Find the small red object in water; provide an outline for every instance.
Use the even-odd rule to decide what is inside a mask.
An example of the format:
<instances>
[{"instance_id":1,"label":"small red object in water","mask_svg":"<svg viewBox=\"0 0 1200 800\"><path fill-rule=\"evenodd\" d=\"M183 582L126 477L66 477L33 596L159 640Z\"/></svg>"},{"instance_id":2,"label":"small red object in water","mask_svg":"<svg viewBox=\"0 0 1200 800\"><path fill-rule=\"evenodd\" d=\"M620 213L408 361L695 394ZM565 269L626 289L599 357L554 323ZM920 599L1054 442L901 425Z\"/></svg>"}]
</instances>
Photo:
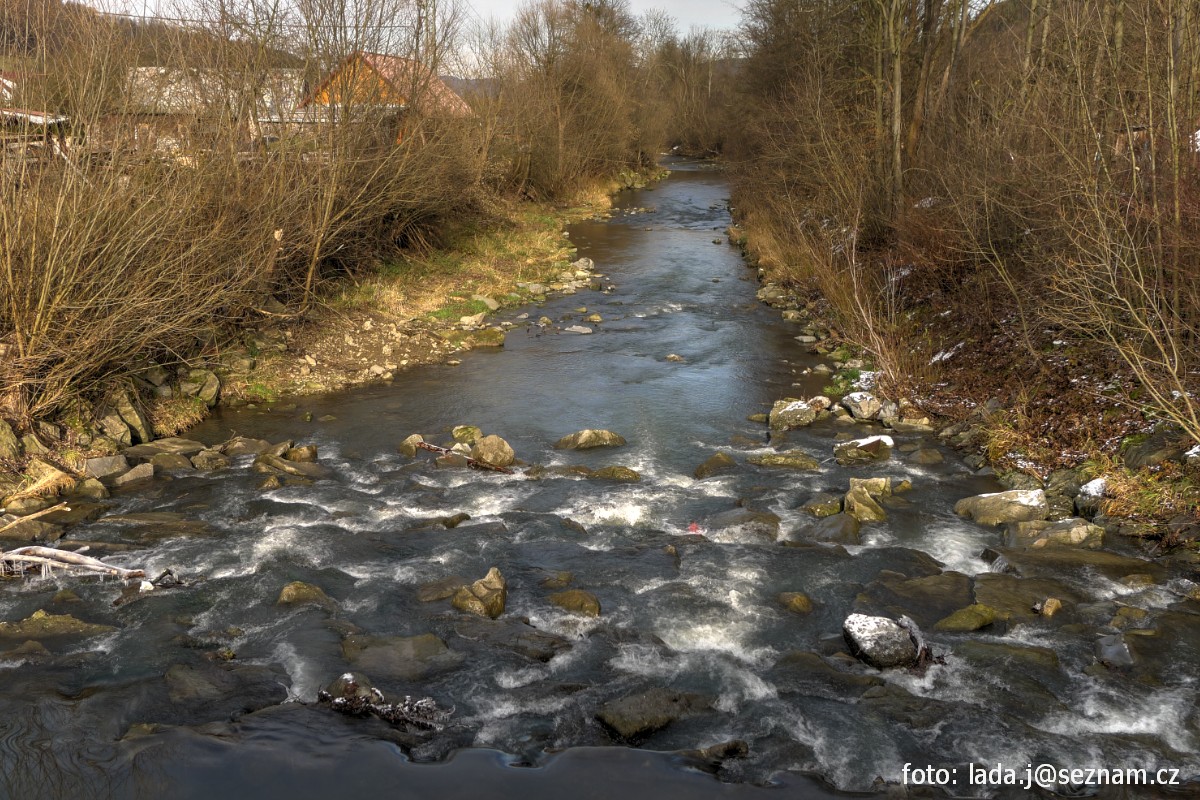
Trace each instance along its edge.
<instances>
[{"instance_id":1,"label":"small red object in water","mask_svg":"<svg viewBox=\"0 0 1200 800\"><path fill-rule=\"evenodd\" d=\"M696 521L690 523L688 528L688 532L692 534L700 534L700 528Z\"/></svg>"}]
</instances>

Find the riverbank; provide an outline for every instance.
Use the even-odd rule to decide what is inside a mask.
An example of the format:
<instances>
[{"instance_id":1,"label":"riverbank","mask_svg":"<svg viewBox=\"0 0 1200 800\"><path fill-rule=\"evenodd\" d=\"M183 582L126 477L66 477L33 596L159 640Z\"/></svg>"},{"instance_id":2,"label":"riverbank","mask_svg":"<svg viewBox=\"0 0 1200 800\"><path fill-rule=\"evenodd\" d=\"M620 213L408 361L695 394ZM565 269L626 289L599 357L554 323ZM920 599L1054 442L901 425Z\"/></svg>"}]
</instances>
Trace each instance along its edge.
<instances>
[{"instance_id":1,"label":"riverbank","mask_svg":"<svg viewBox=\"0 0 1200 800\"><path fill-rule=\"evenodd\" d=\"M487 219L471 218L446 224L439 248L405 252L362 277L345 276L329 283L310 306L298 310L271 299L252 322L209 332L206 342L187 360L152 360L147 356L119 372L126 376L76 396L62 415L17 425L0 418L0 509L14 518L49 508L63 488L88 481L87 460L119 455L125 448L184 433L220 405L270 409L292 398L392 380L411 368L438 363L456 363L459 354L477 347L502 347L505 328L491 324L490 316L505 307L542 301L551 294L571 294L602 279L589 263L573 263L575 248L563 232L567 223L608 214L613 193L662 178L666 171L631 174L579 194L567 205L512 200L497 205Z\"/></svg>"},{"instance_id":2,"label":"riverbank","mask_svg":"<svg viewBox=\"0 0 1200 800\"><path fill-rule=\"evenodd\" d=\"M870 304L863 305L852 320L817 289L818 281L801 278L805 270L792 265L767 231L752 219L730 229L729 239L743 248L762 285L758 297L822 336L807 342L811 352L834 356L829 389L836 397L860 386L864 377L883 399L910 404L932 418L946 440L964 453L967 463L982 475L995 474L1004 485L1020 489L1082 484L1101 478L1105 487L1095 510L1111 532L1141 540L1153 553L1179 547L1195 555L1200 546L1200 447L1150 405L1136 402L1140 386L1129 368L1101 346L1054 328L1031 330L1019 326L1016 310L1005 324L985 323L962 296L905 285L901 274L893 285L892 312L888 319L871 318Z\"/></svg>"}]
</instances>

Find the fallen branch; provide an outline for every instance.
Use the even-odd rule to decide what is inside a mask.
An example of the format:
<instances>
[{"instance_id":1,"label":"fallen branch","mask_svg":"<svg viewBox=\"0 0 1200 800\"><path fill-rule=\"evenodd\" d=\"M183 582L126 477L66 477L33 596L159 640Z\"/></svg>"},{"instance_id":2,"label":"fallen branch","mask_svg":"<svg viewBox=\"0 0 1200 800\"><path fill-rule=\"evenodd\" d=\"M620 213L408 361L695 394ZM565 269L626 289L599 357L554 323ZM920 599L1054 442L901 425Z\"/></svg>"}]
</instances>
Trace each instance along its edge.
<instances>
[{"instance_id":1,"label":"fallen branch","mask_svg":"<svg viewBox=\"0 0 1200 800\"><path fill-rule=\"evenodd\" d=\"M473 469L493 471L508 474L513 474L512 470L472 458L447 448L425 442L417 442L415 447L442 455L450 455L461 456L466 460L467 466Z\"/></svg>"},{"instance_id":2,"label":"fallen branch","mask_svg":"<svg viewBox=\"0 0 1200 800\"><path fill-rule=\"evenodd\" d=\"M37 546L28 546L0 553L0 564L14 571L22 570L30 566L39 566L45 571L58 568L111 576L124 580L145 578L145 570L131 570L113 566L91 557L60 549Z\"/></svg>"},{"instance_id":3,"label":"fallen branch","mask_svg":"<svg viewBox=\"0 0 1200 800\"><path fill-rule=\"evenodd\" d=\"M63 502L34 513L19 518L11 522L0 527L0 534L18 526L26 521L30 521L59 510L71 511L65 502Z\"/></svg>"}]
</instances>

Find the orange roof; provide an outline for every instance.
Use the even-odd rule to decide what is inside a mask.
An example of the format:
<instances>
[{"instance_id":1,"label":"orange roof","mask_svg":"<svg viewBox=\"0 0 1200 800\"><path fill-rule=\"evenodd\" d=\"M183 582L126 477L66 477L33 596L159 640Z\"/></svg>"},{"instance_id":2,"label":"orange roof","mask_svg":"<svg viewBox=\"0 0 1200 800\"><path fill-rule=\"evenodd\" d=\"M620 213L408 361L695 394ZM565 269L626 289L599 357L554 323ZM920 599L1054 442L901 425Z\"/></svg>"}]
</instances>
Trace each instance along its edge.
<instances>
[{"instance_id":1,"label":"orange roof","mask_svg":"<svg viewBox=\"0 0 1200 800\"><path fill-rule=\"evenodd\" d=\"M328 89L339 74L357 62L365 65L377 74L397 97L402 99L401 105L410 105L410 94L416 95L411 103L426 113L435 113L453 116L470 116L472 112L468 104L428 68L414 60L390 55L362 52L356 52L347 57L322 83L299 103L298 108L326 104L318 98L328 98Z\"/></svg>"}]
</instances>

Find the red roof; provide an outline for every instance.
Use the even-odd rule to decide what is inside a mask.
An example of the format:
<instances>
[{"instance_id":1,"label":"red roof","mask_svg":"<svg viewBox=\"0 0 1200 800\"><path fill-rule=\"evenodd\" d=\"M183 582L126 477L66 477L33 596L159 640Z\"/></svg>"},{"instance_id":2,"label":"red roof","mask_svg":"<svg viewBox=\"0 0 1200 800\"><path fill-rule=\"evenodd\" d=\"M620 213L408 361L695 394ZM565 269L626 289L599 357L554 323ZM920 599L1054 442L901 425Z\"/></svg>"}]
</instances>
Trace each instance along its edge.
<instances>
[{"instance_id":1,"label":"red roof","mask_svg":"<svg viewBox=\"0 0 1200 800\"><path fill-rule=\"evenodd\" d=\"M414 60L392 55L358 52L349 56L313 91L300 102L299 108L315 105L314 98L322 93L335 78L340 73L356 60L367 65L383 79L397 95L405 99L405 104L414 106L426 113L435 113L453 116L470 116L472 112L468 104L427 67Z\"/></svg>"}]
</instances>

